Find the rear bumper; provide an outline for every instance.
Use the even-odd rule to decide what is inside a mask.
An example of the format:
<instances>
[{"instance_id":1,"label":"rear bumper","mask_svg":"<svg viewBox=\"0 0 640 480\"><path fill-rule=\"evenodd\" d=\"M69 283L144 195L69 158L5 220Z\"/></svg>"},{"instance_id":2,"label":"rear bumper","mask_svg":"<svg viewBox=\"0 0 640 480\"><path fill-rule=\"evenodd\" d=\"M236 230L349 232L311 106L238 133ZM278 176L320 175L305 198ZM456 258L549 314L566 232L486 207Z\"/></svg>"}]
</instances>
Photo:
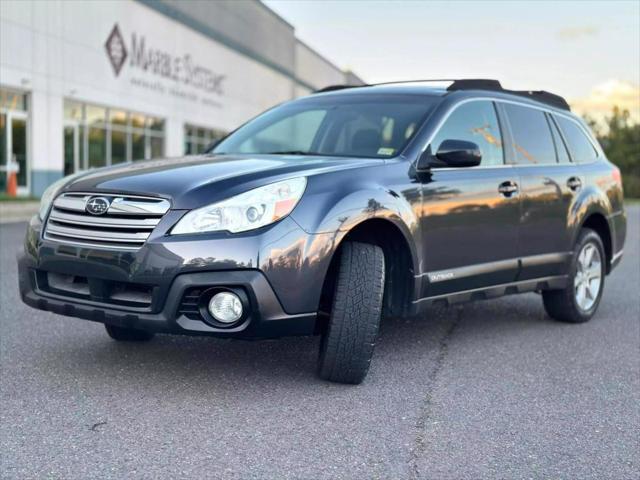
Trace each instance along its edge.
<instances>
[{"instance_id":1,"label":"rear bumper","mask_svg":"<svg viewBox=\"0 0 640 480\"><path fill-rule=\"evenodd\" d=\"M627 224L627 216L625 211L623 210L614 214L609 218L610 225L610 229L612 233L612 247L613 253L610 266L610 271L614 269L620 262L623 255L626 236Z\"/></svg>"}]
</instances>

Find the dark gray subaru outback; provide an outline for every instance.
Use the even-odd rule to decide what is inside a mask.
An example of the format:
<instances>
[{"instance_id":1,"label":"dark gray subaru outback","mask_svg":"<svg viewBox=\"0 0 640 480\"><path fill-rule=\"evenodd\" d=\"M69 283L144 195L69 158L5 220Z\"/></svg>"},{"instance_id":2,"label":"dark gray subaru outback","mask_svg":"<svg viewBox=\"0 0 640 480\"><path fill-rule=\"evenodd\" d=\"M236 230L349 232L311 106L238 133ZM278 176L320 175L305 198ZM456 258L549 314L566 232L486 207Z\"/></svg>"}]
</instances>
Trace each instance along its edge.
<instances>
[{"instance_id":1,"label":"dark gray subaru outback","mask_svg":"<svg viewBox=\"0 0 640 480\"><path fill-rule=\"evenodd\" d=\"M56 183L43 195L40 213L31 220L19 264L21 297L31 307L104 323L108 334L117 341L149 341L155 333L189 334L239 338L270 338L288 335L322 334L319 362L319 376L336 382L360 383L368 371L382 315L401 316L416 315L435 302L446 304L532 291L540 292L547 314L558 320L577 323L591 319L600 302L606 277L621 259L626 227L620 171L606 159L598 143L561 97L545 92L507 91L495 80L461 80L444 83L403 83L353 88L335 87L279 106L250 121L201 156L149 161L95 170Z\"/></svg>"}]
</instances>

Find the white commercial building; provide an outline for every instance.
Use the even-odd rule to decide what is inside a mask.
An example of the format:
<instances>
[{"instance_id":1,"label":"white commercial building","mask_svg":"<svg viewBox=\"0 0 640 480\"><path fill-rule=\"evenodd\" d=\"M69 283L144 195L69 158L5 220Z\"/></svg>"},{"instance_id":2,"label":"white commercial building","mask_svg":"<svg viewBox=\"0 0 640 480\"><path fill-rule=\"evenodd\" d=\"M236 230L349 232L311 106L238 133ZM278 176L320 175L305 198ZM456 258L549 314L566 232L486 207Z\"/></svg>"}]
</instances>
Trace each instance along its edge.
<instances>
[{"instance_id":1,"label":"white commercial building","mask_svg":"<svg viewBox=\"0 0 640 480\"><path fill-rule=\"evenodd\" d=\"M332 84L362 83L357 77L338 68L296 38L293 27L257 0L240 1L164 0L1 0L0 5L0 168L19 165L18 190L20 194L39 196L50 183L64 175L86 169L149 158L201 152L209 143L270 106ZM0 175L0 192L6 189L6 173Z\"/></svg>"}]
</instances>

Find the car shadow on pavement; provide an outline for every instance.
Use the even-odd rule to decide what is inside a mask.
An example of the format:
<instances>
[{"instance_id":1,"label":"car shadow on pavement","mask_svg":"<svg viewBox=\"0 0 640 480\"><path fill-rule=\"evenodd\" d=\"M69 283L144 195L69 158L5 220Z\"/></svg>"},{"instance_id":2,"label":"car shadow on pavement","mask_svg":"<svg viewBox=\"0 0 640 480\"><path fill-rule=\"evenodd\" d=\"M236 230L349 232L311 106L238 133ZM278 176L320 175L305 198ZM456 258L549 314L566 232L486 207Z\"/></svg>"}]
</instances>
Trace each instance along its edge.
<instances>
[{"instance_id":1,"label":"car shadow on pavement","mask_svg":"<svg viewBox=\"0 0 640 480\"><path fill-rule=\"evenodd\" d=\"M186 336L157 335L152 341L144 343L116 342L108 338L100 324L91 324L71 333L67 327L67 334L48 344L38 352L37 362L48 369L57 368L56 377L69 375L103 383L125 379L140 388L166 386L179 379L182 384L196 382L201 385L235 387L240 383L249 381L255 384L304 384L316 383L328 385L314 376L319 345L319 337L294 337L275 340L248 341ZM456 335L465 336L479 329L483 333L475 342L489 341L492 336L520 331L524 328L549 328L549 323L535 297L523 296L517 302L502 299L444 308L432 308L421 318L399 319L384 319L369 379L363 385L375 379L377 369L384 369L389 372L400 371L409 364L423 360L425 355L432 355L442 338L455 324L464 325L464 329L456 328ZM57 318L53 321L79 321ZM73 339L75 333L83 338Z\"/></svg>"}]
</instances>

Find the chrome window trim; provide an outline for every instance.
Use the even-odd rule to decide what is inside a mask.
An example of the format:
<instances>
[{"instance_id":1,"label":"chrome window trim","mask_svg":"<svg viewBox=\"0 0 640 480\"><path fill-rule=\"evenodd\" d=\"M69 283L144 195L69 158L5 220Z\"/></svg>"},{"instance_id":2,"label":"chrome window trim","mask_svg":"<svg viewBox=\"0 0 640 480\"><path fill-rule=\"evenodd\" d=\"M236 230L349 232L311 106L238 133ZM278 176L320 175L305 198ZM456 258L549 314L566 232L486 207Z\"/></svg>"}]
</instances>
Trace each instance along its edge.
<instances>
[{"instance_id":1,"label":"chrome window trim","mask_svg":"<svg viewBox=\"0 0 640 480\"><path fill-rule=\"evenodd\" d=\"M420 152L418 157L424 153L450 116L461 106L468 103L482 101L511 104L530 108L544 112L553 115L559 115L575 123L583 132L597 153L597 157L593 162L579 163L573 161L569 164L563 163L557 163L535 164L528 165L524 164L505 164L505 166L515 166L519 167L524 166L530 167L545 166L580 165L588 165L602 158L602 152L599 145L595 144L591 135L584 127L581 123L570 115L552 109L537 105L532 105L527 103L514 100L495 97L474 97L460 100L450 107L442 118L438 123L434 131L428 138ZM480 165L475 167L469 167L474 169L485 168L491 168L491 165L484 166ZM433 170L460 170L460 168L438 168Z\"/></svg>"}]
</instances>

